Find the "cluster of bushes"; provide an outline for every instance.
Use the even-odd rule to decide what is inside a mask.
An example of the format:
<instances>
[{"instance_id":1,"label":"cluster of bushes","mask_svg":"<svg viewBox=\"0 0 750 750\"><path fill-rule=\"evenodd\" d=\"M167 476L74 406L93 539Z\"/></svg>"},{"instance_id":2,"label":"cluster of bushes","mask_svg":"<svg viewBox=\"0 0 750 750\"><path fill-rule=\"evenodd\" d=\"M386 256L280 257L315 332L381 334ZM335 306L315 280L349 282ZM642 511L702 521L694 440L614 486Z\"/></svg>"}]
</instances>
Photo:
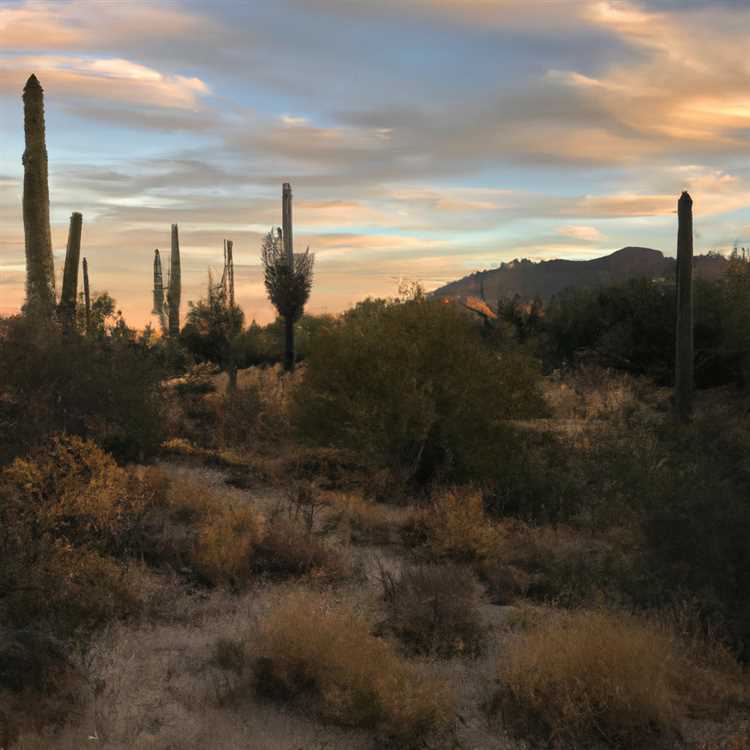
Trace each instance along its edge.
<instances>
[{"instance_id":1,"label":"cluster of bushes","mask_svg":"<svg viewBox=\"0 0 750 750\"><path fill-rule=\"evenodd\" d=\"M154 454L162 438L162 404L160 386L164 371L162 352L150 342L148 336L139 338L122 326L118 334L85 336L75 330L65 331L55 324L44 325L22 317L0 319L0 465L27 452L56 433L65 432L94 440L123 459L137 459Z\"/></svg>"},{"instance_id":2,"label":"cluster of bushes","mask_svg":"<svg viewBox=\"0 0 750 750\"><path fill-rule=\"evenodd\" d=\"M715 648L707 654L705 642L701 655L691 652L670 627L625 615L594 611L580 611L548 617L517 637L498 662L498 687L487 705L491 715L501 714L505 726L517 734L564 747L581 747L583 743L601 742L615 747L643 747L662 738L677 739L684 719L695 714L719 716L748 699L734 660Z\"/></svg>"},{"instance_id":3,"label":"cluster of bushes","mask_svg":"<svg viewBox=\"0 0 750 750\"><path fill-rule=\"evenodd\" d=\"M313 443L352 448L365 456L373 469L388 467L406 484L423 485L444 481L487 480L500 474L511 455L516 434L509 421L540 415L544 408L534 361L518 352L500 353L485 345L470 319L453 306L418 298L404 302L369 301L362 302L316 336L300 387L295 392L293 419L303 438Z\"/></svg>"},{"instance_id":4,"label":"cluster of bushes","mask_svg":"<svg viewBox=\"0 0 750 750\"><path fill-rule=\"evenodd\" d=\"M373 730L392 747L421 747L426 739L449 729L454 717L454 699L447 683L399 656L390 643L372 634L372 626L366 617L345 604L335 602L322 595L299 591L288 595L276 604L263 621L259 640L254 646L256 687L261 693L277 699L300 701L312 706L321 717L342 725Z\"/></svg>"},{"instance_id":5,"label":"cluster of bushes","mask_svg":"<svg viewBox=\"0 0 750 750\"><path fill-rule=\"evenodd\" d=\"M635 279L622 284L596 289L570 289L554 298L546 307L540 323L533 330L538 350L549 370L587 359L637 375L646 375L663 384L671 383L674 363L675 287L673 283L659 280ZM746 386L750 372L750 314L746 305L750 291L750 262L736 256L730 262L728 271L721 279L713 281L697 279L694 284L695 377L698 387L708 387L730 383ZM526 327L517 323L519 335L526 335Z\"/></svg>"}]
</instances>

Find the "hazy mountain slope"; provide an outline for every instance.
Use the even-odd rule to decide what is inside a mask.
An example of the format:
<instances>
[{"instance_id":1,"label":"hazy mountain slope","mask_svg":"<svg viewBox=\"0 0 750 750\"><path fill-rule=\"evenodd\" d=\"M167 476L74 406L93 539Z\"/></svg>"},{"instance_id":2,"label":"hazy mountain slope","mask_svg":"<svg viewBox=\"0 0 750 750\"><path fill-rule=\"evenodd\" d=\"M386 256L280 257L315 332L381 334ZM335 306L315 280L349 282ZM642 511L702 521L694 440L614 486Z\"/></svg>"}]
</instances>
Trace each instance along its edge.
<instances>
[{"instance_id":1,"label":"hazy mountain slope","mask_svg":"<svg viewBox=\"0 0 750 750\"><path fill-rule=\"evenodd\" d=\"M674 276L676 259L666 257L658 250L641 247L625 247L606 256L590 260L569 260L559 259L535 262L525 259L502 263L499 268L475 273L443 286L432 293L438 297L456 297L481 296L483 283L485 299L493 301L501 297L512 297L517 294L526 299L537 297L548 298L568 287L591 287L620 282L634 277L645 276L653 278ZM697 277L714 278L724 273L728 260L716 255L695 256L695 271Z\"/></svg>"}]
</instances>

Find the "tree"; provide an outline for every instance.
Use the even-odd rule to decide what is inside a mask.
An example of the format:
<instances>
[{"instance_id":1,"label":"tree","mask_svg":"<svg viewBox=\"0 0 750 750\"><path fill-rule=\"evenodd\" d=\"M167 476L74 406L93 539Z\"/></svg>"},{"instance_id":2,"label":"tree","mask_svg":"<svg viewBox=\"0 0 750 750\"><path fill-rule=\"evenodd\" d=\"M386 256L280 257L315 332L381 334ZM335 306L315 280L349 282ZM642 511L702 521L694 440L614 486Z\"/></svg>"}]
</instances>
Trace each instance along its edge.
<instances>
[{"instance_id":1,"label":"tree","mask_svg":"<svg viewBox=\"0 0 750 750\"><path fill-rule=\"evenodd\" d=\"M236 389L237 358L236 353L237 340L243 330L244 314L238 306L229 304L222 291L222 285L215 285L209 273L209 281L207 298L196 303L190 302L186 325L183 329L181 336L184 345L191 354L199 360L212 362L229 375L229 391Z\"/></svg>"}]
</instances>

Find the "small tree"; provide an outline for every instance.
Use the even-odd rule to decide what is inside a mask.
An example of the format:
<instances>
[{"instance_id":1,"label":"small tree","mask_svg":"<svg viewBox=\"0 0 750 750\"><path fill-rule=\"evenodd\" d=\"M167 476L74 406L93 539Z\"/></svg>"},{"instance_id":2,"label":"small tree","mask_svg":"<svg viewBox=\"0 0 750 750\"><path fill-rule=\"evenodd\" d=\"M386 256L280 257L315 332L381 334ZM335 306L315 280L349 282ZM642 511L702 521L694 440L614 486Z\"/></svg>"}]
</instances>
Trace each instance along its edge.
<instances>
[{"instance_id":1,"label":"small tree","mask_svg":"<svg viewBox=\"0 0 750 750\"><path fill-rule=\"evenodd\" d=\"M238 336L242 333L244 322L244 314L238 306L228 304L222 290L222 284L215 285L209 273L208 298L194 303L190 302L186 325L182 332L182 341L190 353L197 359L214 363L223 371L227 372L229 377L228 390L233 391L236 387L237 369L235 348Z\"/></svg>"},{"instance_id":2,"label":"small tree","mask_svg":"<svg viewBox=\"0 0 750 750\"><path fill-rule=\"evenodd\" d=\"M303 253L294 255L293 264L291 268L284 250L281 229L276 232L272 230L265 236L262 246L262 257L265 285L269 299L283 319L285 327L285 343L284 366L287 371L293 370L295 361L294 336L294 324L301 318L311 290L313 273L314 255L307 250Z\"/></svg>"}]
</instances>

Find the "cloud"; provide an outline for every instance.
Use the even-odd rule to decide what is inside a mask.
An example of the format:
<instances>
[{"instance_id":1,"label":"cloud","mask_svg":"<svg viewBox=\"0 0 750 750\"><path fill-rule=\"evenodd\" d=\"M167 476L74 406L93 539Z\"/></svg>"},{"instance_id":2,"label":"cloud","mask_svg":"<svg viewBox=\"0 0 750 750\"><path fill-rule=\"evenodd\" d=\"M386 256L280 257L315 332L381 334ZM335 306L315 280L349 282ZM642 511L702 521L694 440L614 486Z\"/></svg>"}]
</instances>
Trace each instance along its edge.
<instances>
[{"instance_id":1,"label":"cloud","mask_svg":"<svg viewBox=\"0 0 750 750\"><path fill-rule=\"evenodd\" d=\"M71 56L49 55L39 55L30 57L0 57L0 91L11 92L20 92L30 71L36 72L43 86L54 91L56 96L67 96L143 104L162 107L185 108L189 109L198 107L201 98L211 92L206 83L199 78L165 74L143 65L119 58L100 58L90 59Z\"/></svg>"},{"instance_id":2,"label":"cloud","mask_svg":"<svg viewBox=\"0 0 750 750\"><path fill-rule=\"evenodd\" d=\"M0 9L0 48L6 50L72 50L112 48L137 38L141 40L161 40L163 44L176 37L182 38L189 34L212 30L210 20L170 4L159 5L145 0L130 0L126 3L114 2L93 2L89 0L27 0L20 4Z\"/></svg>"},{"instance_id":3,"label":"cloud","mask_svg":"<svg viewBox=\"0 0 750 750\"><path fill-rule=\"evenodd\" d=\"M589 241L598 241L605 240L606 236L597 228L589 226L572 225L569 225L558 228L558 234L580 240Z\"/></svg>"}]
</instances>

